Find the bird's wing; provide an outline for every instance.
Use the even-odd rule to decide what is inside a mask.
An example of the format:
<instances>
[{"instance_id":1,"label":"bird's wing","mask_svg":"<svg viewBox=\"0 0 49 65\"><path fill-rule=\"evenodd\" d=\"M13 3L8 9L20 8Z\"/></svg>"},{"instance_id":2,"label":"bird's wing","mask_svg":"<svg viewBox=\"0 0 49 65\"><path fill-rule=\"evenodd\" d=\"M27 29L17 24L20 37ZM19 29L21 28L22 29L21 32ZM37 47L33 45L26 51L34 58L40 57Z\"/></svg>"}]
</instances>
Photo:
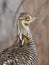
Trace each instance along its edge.
<instances>
[{"instance_id":1,"label":"bird's wing","mask_svg":"<svg viewBox=\"0 0 49 65\"><path fill-rule=\"evenodd\" d=\"M14 45L8 48L1 52L0 53L0 65L38 65L38 59L36 46L33 44L33 42L29 45L28 46L26 45L22 47L19 47L19 45L17 45L17 40L16 43L15 41L16 45Z\"/></svg>"}]
</instances>

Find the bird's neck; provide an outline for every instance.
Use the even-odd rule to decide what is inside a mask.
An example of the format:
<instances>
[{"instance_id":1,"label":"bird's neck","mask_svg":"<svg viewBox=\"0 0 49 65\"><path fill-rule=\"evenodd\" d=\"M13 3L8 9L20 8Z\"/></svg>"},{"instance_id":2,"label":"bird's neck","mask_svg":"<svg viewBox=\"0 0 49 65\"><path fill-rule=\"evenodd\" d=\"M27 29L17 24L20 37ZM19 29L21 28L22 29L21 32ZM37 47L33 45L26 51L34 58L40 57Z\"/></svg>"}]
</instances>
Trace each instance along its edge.
<instances>
[{"instance_id":1,"label":"bird's neck","mask_svg":"<svg viewBox=\"0 0 49 65\"><path fill-rule=\"evenodd\" d=\"M32 37L32 34L31 34L29 26L25 26L24 23L24 22L23 20L21 24L20 22L20 28L23 33L23 34L27 34L28 37Z\"/></svg>"},{"instance_id":2,"label":"bird's neck","mask_svg":"<svg viewBox=\"0 0 49 65\"><path fill-rule=\"evenodd\" d=\"M20 22L21 26L25 29L27 28L27 25L26 27L24 23L26 22L24 20Z\"/></svg>"},{"instance_id":3,"label":"bird's neck","mask_svg":"<svg viewBox=\"0 0 49 65\"><path fill-rule=\"evenodd\" d=\"M21 25L19 22L20 26L19 24L19 29L21 32L22 33L29 38L29 41L33 41L33 38L31 33L30 30L29 26L26 27L25 25ZM24 27L23 28L23 26L24 26Z\"/></svg>"}]
</instances>

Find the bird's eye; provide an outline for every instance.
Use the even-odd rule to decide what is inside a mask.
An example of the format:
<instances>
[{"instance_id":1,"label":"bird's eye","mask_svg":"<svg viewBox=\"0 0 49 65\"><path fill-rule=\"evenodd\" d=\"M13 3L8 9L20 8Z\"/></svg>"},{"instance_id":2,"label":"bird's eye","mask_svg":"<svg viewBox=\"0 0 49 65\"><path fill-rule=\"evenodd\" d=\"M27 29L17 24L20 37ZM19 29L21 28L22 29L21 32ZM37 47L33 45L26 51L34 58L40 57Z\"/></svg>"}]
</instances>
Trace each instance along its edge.
<instances>
[{"instance_id":1,"label":"bird's eye","mask_svg":"<svg viewBox=\"0 0 49 65\"><path fill-rule=\"evenodd\" d=\"M26 16L25 19L28 19Z\"/></svg>"},{"instance_id":2,"label":"bird's eye","mask_svg":"<svg viewBox=\"0 0 49 65\"><path fill-rule=\"evenodd\" d=\"M29 17L25 17L25 21L29 21L31 19Z\"/></svg>"}]
</instances>

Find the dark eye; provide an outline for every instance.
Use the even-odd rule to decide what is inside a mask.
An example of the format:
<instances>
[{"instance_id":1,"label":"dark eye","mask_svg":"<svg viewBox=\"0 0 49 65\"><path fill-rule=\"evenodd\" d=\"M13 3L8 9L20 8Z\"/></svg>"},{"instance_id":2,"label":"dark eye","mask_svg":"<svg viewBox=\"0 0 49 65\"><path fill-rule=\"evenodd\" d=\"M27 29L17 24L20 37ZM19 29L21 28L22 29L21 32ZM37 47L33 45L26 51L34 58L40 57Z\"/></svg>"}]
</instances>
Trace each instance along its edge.
<instances>
[{"instance_id":1,"label":"dark eye","mask_svg":"<svg viewBox=\"0 0 49 65\"><path fill-rule=\"evenodd\" d=\"M29 21L31 19L29 17L25 17L25 21Z\"/></svg>"},{"instance_id":2,"label":"dark eye","mask_svg":"<svg viewBox=\"0 0 49 65\"><path fill-rule=\"evenodd\" d=\"M29 19L27 17L24 19Z\"/></svg>"}]
</instances>

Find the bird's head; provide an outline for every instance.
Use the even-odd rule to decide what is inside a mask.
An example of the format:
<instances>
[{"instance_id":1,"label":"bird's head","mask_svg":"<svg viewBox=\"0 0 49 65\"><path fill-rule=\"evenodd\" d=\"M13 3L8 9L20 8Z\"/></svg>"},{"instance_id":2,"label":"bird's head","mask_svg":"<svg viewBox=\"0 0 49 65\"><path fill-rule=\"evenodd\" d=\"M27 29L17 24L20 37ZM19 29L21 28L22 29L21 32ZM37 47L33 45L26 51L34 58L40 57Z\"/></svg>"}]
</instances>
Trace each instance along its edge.
<instances>
[{"instance_id":1,"label":"bird's head","mask_svg":"<svg viewBox=\"0 0 49 65\"><path fill-rule=\"evenodd\" d=\"M21 13L19 17L19 21L24 28L28 27L30 24L31 23L36 20L36 18L31 16L32 15L27 14L29 13L23 12L25 13Z\"/></svg>"}]
</instances>

